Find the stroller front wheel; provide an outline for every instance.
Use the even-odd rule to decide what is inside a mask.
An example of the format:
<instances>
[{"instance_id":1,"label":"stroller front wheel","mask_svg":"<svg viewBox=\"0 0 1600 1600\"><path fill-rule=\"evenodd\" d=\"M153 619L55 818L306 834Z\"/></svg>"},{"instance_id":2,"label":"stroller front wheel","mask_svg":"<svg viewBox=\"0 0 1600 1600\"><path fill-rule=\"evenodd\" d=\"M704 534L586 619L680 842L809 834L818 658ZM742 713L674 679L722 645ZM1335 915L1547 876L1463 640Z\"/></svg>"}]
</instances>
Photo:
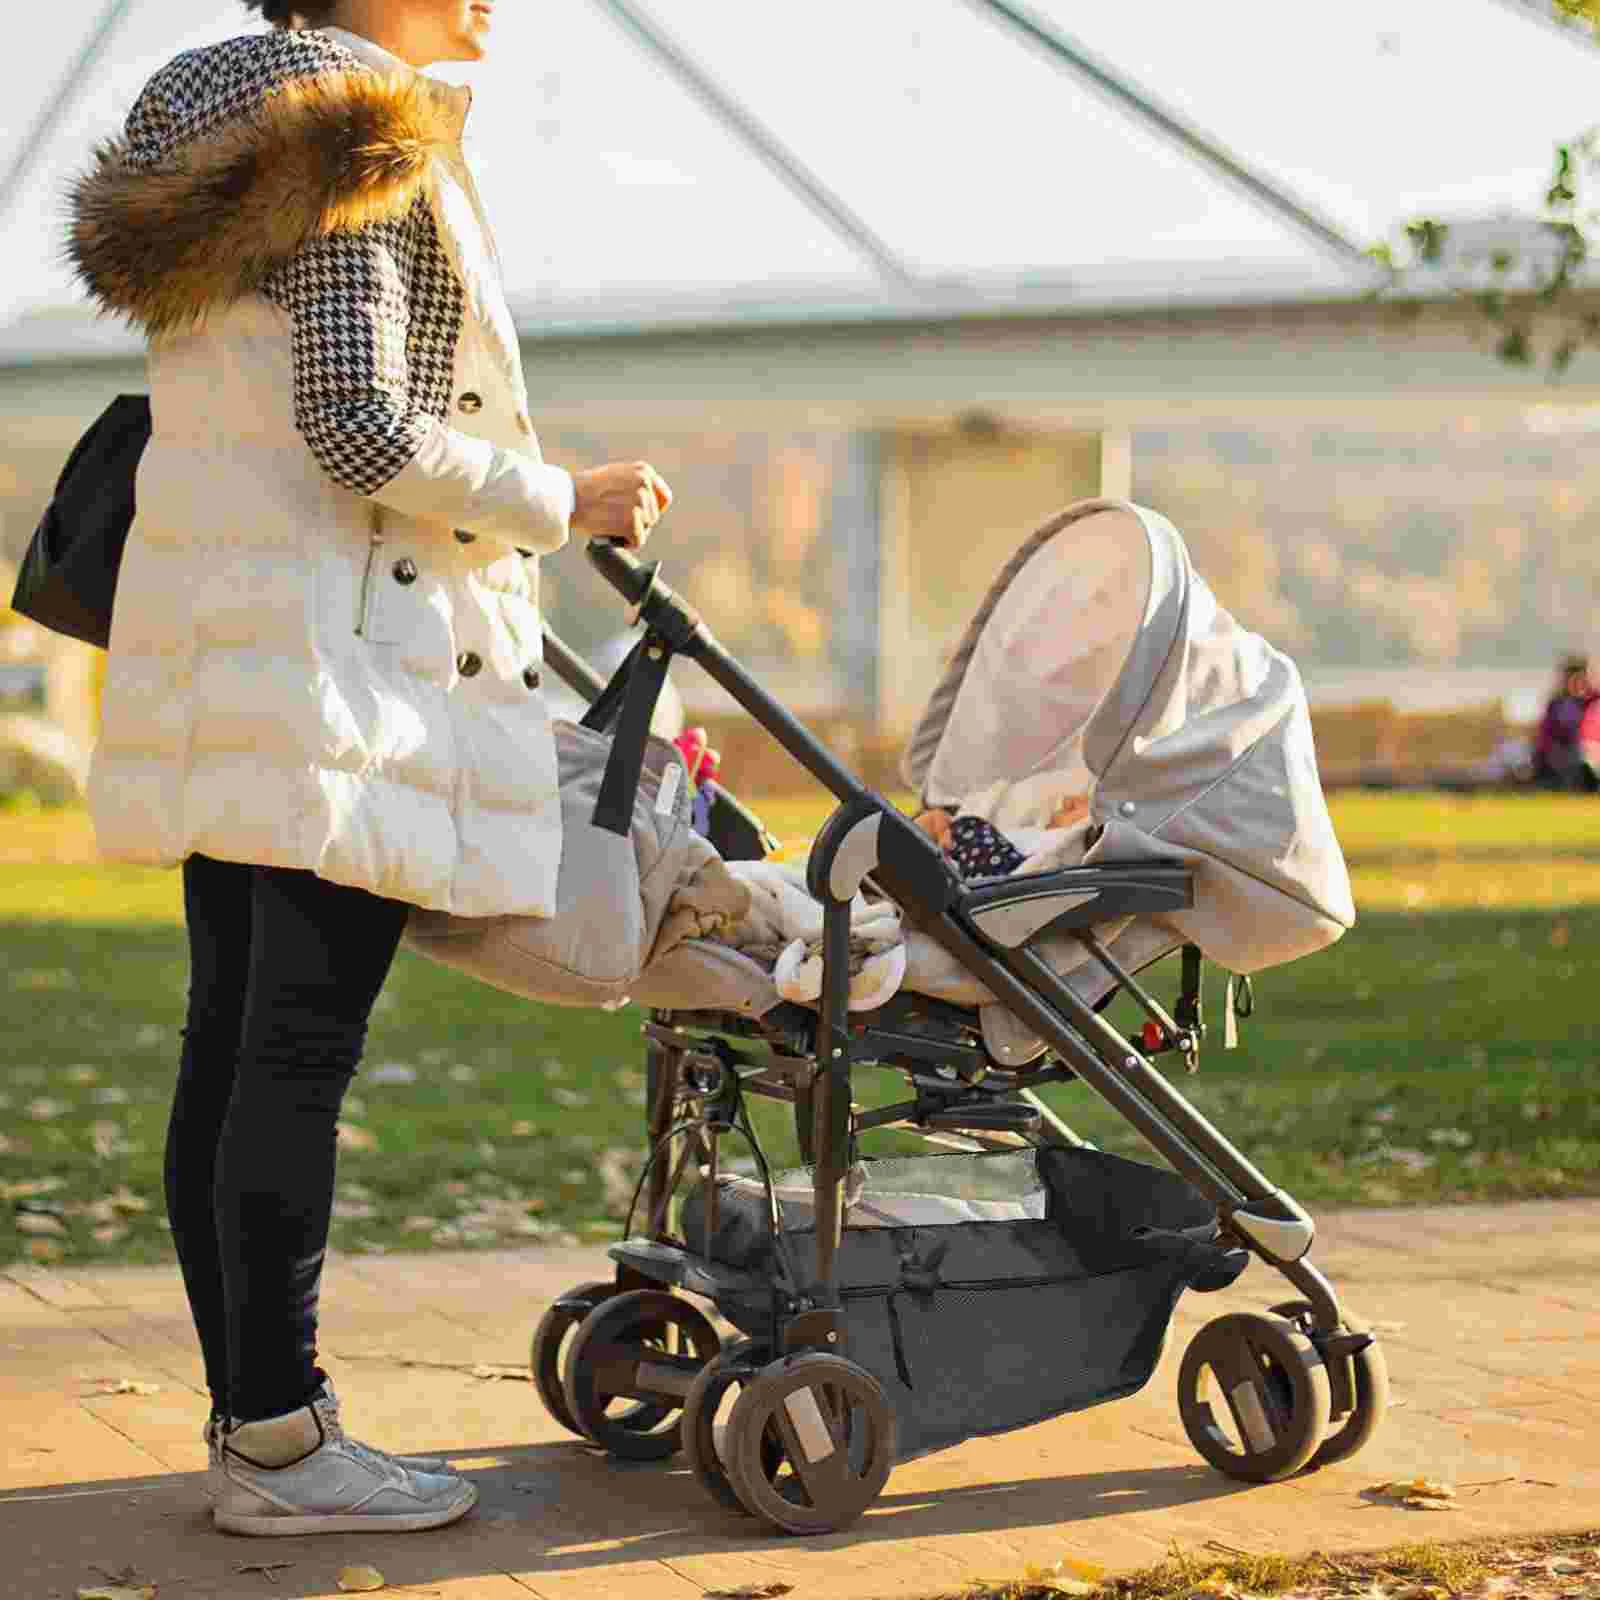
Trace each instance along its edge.
<instances>
[{"instance_id":1,"label":"stroller front wheel","mask_svg":"<svg viewBox=\"0 0 1600 1600\"><path fill-rule=\"evenodd\" d=\"M798 1535L833 1532L853 1524L879 1495L893 1466L896 1437L895 1416L883 1388L869 1372L843 1357L804 1352L764 1367L744 1388L728 1420L724 1451L728 1479L745 1508L783 1531Z\"/></svg>"},{"instance_id":2,"label":"stroller front wheel","mask_svg":"<svg viewBox=\"0 0 1600 1600\"><path fill-rule=\"evenodd\" d=\"M1328 1371L1312 1342L1290 1320L1272 1315L1234 1313L1212 1320L1195 1335L1184 1355L1178 1379L1180 1414L1188 1437L1205 1460L1224 1474L1247 1481L1268 1482L1287 1477L1306 1466L1323 1440L1330 1422L1331 1392Z\"/></svg>"},{"instance_id":3,"label":"stroller front wheel","mask_svg":"<svg viewBox=\"0 0 1600 1600\"><path fill-rule=\"evenodd\" d=\"M630 1460L661 1460L673 1455L680 1446L680 1410L698 1371L718 1354L722 1342L709 1320L691 1303L663 1290L634 1290L611 1296L591 1310L579 1327L563 1366L563 1389L567 1410L584 1434L612 1454ZM632 1401L621 1412L612 1412L612 1405Z\"/></svg>"},{"instance_id":4,"label":"stroller front wheel","mask_svg":"<svg viewBox=\"0 0 1600 1600\"><path fill-rule=\"evenodd\" d=\"M1349 1357L1352 1407L1333 1419L1329 1432L1308 1463L1314 1470L1343 1461L1355 1455L1370 1441L1387 1414L1390 1392L1386 1360L1381 1346L1375 1341ZM1312 1330L1312 1309L1307 1301L1290 1301L1272 1308L1273 1313L1288 1318L1309 1336ZM1368 1326L1345 1311L1342 1325L1352 1334L1368 1333Z\"/></svg>"}]
</instances>

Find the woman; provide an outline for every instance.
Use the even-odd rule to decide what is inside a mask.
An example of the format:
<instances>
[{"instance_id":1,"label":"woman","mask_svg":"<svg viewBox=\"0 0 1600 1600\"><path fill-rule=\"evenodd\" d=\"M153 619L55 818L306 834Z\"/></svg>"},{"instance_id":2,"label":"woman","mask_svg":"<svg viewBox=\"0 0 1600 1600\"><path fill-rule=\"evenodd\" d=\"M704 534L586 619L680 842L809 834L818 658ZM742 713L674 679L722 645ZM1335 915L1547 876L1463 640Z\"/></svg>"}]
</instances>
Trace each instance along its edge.
<instances>
[{"instance_id":1,"label":"woman","mask_svg":"<svg viewBox=\"0 0 1600 1600\"><path fill-rule=\"evenodd\" d=\"M74 192L70 252L92 295L147 331L154 433L137 478L138 512L121 568L90 799L100 848L109 859L182 865L192 984L165 1164L168 1211L207 1371L215 1525L247 1535L440 1526L466 1513L477 1491L439 1462L399 1461L347 1438L315 1353L317 1295L333 1191L336 1118L411 905L475 916L552 913L561 847L555 756L542 690L536 559L577 533L641 543L672 497L648 464L617 464L574 475L542 462L492 241L459 142L470 96L414 69L483 56L491 6L453 0L251 0L275 29L182 54L156 75Z\"/></svg>"}]
</instances>

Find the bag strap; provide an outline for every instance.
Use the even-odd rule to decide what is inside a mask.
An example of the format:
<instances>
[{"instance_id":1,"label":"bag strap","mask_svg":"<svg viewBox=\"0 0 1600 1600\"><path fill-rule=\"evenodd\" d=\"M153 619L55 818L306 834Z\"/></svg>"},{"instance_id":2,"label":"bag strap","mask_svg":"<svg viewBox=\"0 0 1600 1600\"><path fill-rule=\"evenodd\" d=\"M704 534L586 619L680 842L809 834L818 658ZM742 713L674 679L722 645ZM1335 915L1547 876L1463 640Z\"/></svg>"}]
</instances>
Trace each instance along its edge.
<instances>
[{"instance_id":1,"label":"bag strap","mask_svg":"<svg viewBox=\"0 0 1600 1600\"><path fill-rule=\"evenodd\" d=\"M668 672L672 652L665 642L653 633L646 633L630 655L621 709L592 818L593 825L625 838L630 834L634 807L653 715ZM620 675L620 669L601 698L608 696Z\"/></svg>"}]
</instances>

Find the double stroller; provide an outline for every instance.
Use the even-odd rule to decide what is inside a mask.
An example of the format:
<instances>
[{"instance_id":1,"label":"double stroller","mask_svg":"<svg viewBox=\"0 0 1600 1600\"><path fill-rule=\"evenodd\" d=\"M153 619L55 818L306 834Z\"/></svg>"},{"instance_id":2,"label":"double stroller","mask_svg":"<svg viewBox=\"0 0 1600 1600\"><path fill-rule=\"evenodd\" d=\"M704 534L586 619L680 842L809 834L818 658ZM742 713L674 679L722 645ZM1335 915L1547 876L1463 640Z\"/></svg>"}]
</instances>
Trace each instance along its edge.
<instances>
[{"instance_id":1,"label":"double stroller","mask_svg":"<svg viewBox=\"0 0 1600 1600\"><path fill-rule=\"evenodd\" d=\"M1179 1415L1199 1455L1232 1478L1266 1482L1353 1456L1378 1428L1388 1397L1383 1354L1310 1260L1314 1222L1187 1102L1152 1063L1163 1056L1194 1069L1206 1026L1200 1000L1205 959L1241 975L1325 947L1353 922L1348 881L1318 780L1303 690L1293 664L1219 607L1169 521L1123 501L1072 505L1026 541L996 581L935 689L902 763L926 806L958 807L984 786L1092 791L1072 862L964 880L927 832L852 775L733 660L651 565L602 543L588 554L641 620L642 646L609 687L551 636L545 660L614 724L617 747L644 741L639 688L677 654L693 659L839 801L811 847L804 880L821 911L822 988L813 1005L782 999L763 963L713 940L689 939L637 984L645 1037L648 1156L610 1281L579 1284L549 1307L532 1338L533 1378L557 1422L620 1458L663 1459L680 1450L714 1500L796 1535L840 1530L868 1510L896 1462L1134 1393L1159 1363L1179 1294L1230 1286L1254 1255L1288 1279L1295 1296L1260 1314L1223 1314L1195 1334L1178 1371ZM905 980L872 1010L851 1009L851 911L863 901L893 901L907 927ZM1165 1161L1160 1168L1095 1150L1037 1092L1071 1081L1119 1111ZM711 842L732 862L765 854L766 836L744 807L722 794L710 817ZM750 1113L758 1097L791 1107L801 1166L775 1172ZM852 1096L868 1069L895 1075L904 1097L866 1110ZM919 1154L865 1155L862 1143L889 1128L922 1136ZM1180 982L1171 1010L1147 987L1147 969L1167 956ZM1126 1036L1106 1008L1120 995L1138 1023ZM618 764L625 785L648 775L637 755Z\"/></svg>"}]
</instances>

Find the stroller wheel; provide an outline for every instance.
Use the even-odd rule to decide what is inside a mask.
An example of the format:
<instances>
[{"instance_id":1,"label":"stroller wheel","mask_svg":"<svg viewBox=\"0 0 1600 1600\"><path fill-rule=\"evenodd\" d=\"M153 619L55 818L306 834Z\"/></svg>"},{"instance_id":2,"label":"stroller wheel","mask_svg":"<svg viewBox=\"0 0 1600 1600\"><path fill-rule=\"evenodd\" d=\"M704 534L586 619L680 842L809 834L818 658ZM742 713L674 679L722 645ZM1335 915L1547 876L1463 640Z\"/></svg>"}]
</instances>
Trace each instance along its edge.
<instances>
[{"instance_id":1,"label":"stroller wheel","mask_svg":"<svg viewBox=\"0 0 1600 1600\"><path fill-rule=\"evenodd\" d=\"M1374 1342L1350 1357L1354 1401L1352 1409L1334 1420L1334 1425L1307 1465L1313 1470L1351 1458L1369 1442L1384 1419L1389 1405L1389 1381L1386 1362L1380 1343ZM1272 1307L1272 1313L1289 1319L1309 1336L1312 1325L1312 1309L1307 1301L1291 1301ZM1346 1312L1343 1326L1351 1333L1370 1332L1365 1323Z\"/></svg>"},{"instance_id":2,"label":"stroller wheel","mask_svg":"<svg viewBox=\"0 0 1600 1600\"><path fill-rule=\"evenodd\" d=\"M731 1510L752 1514L728 1479L724 1456L726 1445L726 1414L738 1395L771 1359L768 1347L754 1340L744 1340L726 1348L702 1369L689 1391L683 1406L682 1435L684 1452L692 1472L714 1499ZM763 1441L763 1452L775 1474L781 1461L782 1445L776 1434L769 1429Z\"/></svg>"},{"instance_id":3,"label":"stroller wheel","mask_svg":"<svg viewBox=\"0 0 1600 1600\"><path fill-rule=\"evenodd\" d=\"M590 1311L578 1328L564 1364L563 1385L567 1410L584 1434L616 1456L636 1460L659 1460L672 1455L680 1446L680 1407L700 1369L720 1351L720 1338L707 1318L691 1303L665 1291L651 1289L614 1294Z\"/></svg>"},{"instance_id":4,"label":"stroller wheel","mask_svg":"<svg viewBox=\"0 0 1600 1600\"><path fill-rule=\"evenodd\" d=\"M729 1418L724 1447L727 1475L736 1494L750 1511L787 1533L802 1534L833 1532L855 1522L882 1490L894 1461L896 1421L885 1392L873 1376L845 1358L809 1352L767 1365L744 1389ZM769 1434L782 1448L773 1452Z\"/></svg>"},{"instance_id":5,"label":"stroller wheel","mask_svg":"<svg viewBox=\"0 0 1600 1600\"><path fill-rule=\"evenodd\" d=\"M562 1358L564 1345L571 1349L568 1337L598 1304L617 1293L615 1282L587 1282L568 1290L549 1306L537 1325L531 1340L530 1364L533 1381L550 1415L566 1430L581 1437L585 1434L567 1407L563 1382ZM643 1426L652 1427L660 1420L658 1416ZM640 1412L656 1408L640 1405Z\"/></svg>"},{"instance_id":6,"label":"stroller wheel","mask_svg":"<svg viewBox=\"0 0 1600 1600\"><path fill-rule=\"evenodd\" d=\"M1271 1315L1230 1313L1207 1323L1187 1346L1178 1379L1180 1415L1192 1444L1209 1463L1227 1475L1249 1481L1273 1481L1294 1474L1309 1462L1327 1431L1330 1412L1330 1385L1327 1370L1311 1341L1291 1321Z\"/></svg>"}]
</instances>

